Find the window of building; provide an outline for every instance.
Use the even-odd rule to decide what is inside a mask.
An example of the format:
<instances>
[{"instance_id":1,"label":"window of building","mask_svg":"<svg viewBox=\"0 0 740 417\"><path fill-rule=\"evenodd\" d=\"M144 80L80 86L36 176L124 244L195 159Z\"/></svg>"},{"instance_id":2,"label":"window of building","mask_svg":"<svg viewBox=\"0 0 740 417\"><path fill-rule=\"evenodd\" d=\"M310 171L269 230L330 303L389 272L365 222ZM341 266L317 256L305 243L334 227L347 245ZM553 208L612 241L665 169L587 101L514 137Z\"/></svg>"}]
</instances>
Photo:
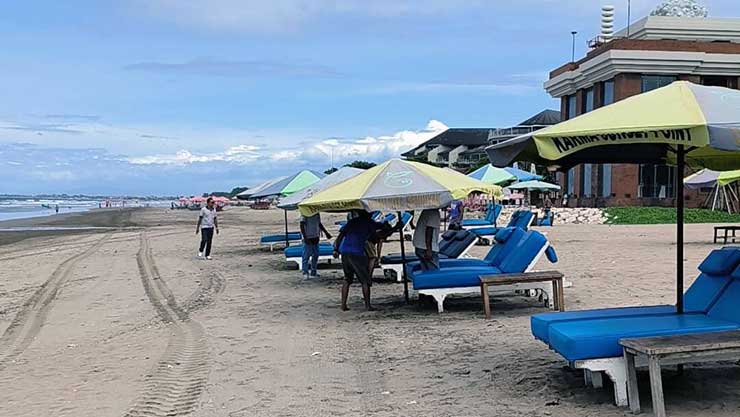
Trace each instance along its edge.
<instances>
[{"instance_id":1,"label":"window of building","mask_svg":"<svg viewBox=\"0 0 740 417\"><path fill-rule=\"evenodd\" d=\"M734 77L720 76L702 76L702 84L708 86L715 86L736 89L738 84L737 85L738 78L733 76Z\"/></svg>"},{"instance_id":2,"label":"window of building","mask_svg":"<svg viewBox=\"0 0 740 417\"><path fill-rule=\"evenodd\" d=\"M612 172L612 164L602 164L597 166L597 175L596 194L600 197L611 197L612 191L611 192Z\"/></svg>"},{"instance_id":3,"label":"window of building","mask_svg":"<svg viewBox=\"0 0 740 417\"><path fill-rule=\"evenodd\" d=\"M602 85L602 105L605 106L614 103L614 80L605 81Z\"/></svg>"},{"instance_id":4,"label":"window of building","mask_svg":"<svg viewBox=\"0 0 740 417\"><path fill-rule=\"evenodd\" d=\"M566 186L567 194L571 196L574 194L575 185L575 181L574 168L572 168L567 171L566 182Z\"/></svg>"},{"instance_id":5,"label":"window of building","mask_svg":"<svg viewBox=\"0 0 740 417\"><path fill-rule=\"evenodd\" d=\"M642 93L654 90L668 85L676 81L677 77L676 76L656 75L642 75Z\"/></svg>"},{"instance_id":6,"label":"window of building","mask_svg":"<svg viewBox=\"0 0 740 417\"><path fill-rule=\"evenodd\" d=\"M594 90L593 88L589 88L584 91L584 96L582 114L588 113L594 109Z\"/></svg>"},{"instance_id":7,"label":"window of building","mask_svg":"<svg viewBox=\"0 0 740 417\"><path fill-rule=\"evenodd\" d=\"M583 164L581 170L581 195L584 197L591 197L593 193L592 192L592 164Z\"/></svg>"},{"instance_id":8,"label":"window of building","mask_svg":"<svg viewBox=\"0 0 740 417\"><path fill-rule=\"evenodd\" d=\"M576 95L571 95L567 97L567 113L568 119L576 118L577 114L577 110L576 106L577 104Z\"/></svg>"},{"instance_id":9,"label":"window of building","mask_svg":"<svg viewBox=\"0 0 740 417\"><path fill-rule=\"evenodd\" d=\"M665 166L666 165L643 164L639 168L639 180L638 197L645 198L674 198L674 188L676 171L675 167Z\"/></svg>"}]
</instances>

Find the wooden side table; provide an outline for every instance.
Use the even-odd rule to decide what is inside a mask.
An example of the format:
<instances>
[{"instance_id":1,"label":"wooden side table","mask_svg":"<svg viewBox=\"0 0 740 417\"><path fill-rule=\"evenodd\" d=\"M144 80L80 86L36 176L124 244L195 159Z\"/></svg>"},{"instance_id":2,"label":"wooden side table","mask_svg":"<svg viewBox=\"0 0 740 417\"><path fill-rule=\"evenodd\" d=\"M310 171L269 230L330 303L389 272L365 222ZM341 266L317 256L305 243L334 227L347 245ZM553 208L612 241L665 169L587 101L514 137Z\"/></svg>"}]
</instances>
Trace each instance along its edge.
<instances>
[{"instance_id":1,"label":"wooden side table","mask_svg":"<svg viewBox=\"0 0 740 417\"><path fill-rule=\"evenodd\" d=\"M542 272L535 272L511 274L486 275L480 277L480 284L486 320L491 318L490 301L488 291L489 286L496 286L526 283L545 282L551 282L553 287L553 299L554 309L560 311L565 311L565 305L563 287L564 289L563 280L564 276L561 272L555 271L544 271Z\"/></svg>"},{"instance_id":2,"label":"wooden side table","mask_svg":"<svg viewBox=\"0 0 740 417\"><path fill-rule=\"evenodd\" d=\"M629 405L632 412L638 415L641 411L635 364L636 356L646 356L649 370L653 408L656 417L666 417L662 384L661 365L681 365L687 363L697 363L740 359L740 331L725 331L672 336L621 339L619 343L623 346L627 376L627 382Z\"/></svg>"}]
</instances>

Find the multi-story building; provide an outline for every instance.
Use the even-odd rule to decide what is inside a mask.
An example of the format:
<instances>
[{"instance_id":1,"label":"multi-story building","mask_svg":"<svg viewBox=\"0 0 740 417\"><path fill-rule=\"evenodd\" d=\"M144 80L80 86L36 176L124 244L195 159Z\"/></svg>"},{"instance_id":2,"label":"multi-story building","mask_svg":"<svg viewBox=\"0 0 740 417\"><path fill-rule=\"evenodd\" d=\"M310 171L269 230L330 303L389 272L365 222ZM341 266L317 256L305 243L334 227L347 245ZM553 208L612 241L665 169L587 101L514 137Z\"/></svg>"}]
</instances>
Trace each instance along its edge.
<instances>
[{"instance_id":1,"label":"multi-story building","mask_svg":"<svg viewBox=\"0 0 740 417\"><path fill-rule=\"evenodd\" d=\"M480 165L483 161L487 162L487 155L484 149L489 145L524 134L529 133L560 122L560 113L555 110L544 110L514 127L504 128L450 128L402 155L405 158L413 160L422 160L437 165L463 170Z\"/></svg>"},{"instance_id":2,"label":"multi-story building","mask_svg":"<svg viewBox=\"0 0 740 417\"><path fill-rule=\"evenodd\" d=\"M544 87L549 94L561 100L561 113L566 120L620 100L667 85L677 80L686 80L699 84L737 88L740 83L740 19L683 18L650 16L632 24L629 28L616 33L614 38L608 42L594 41L591 50L580 60L568 63L552 71ZM656 165L607 164L603 165L583 164L557 176L564 193L569 195L569 205L597 206L632 205L673 205L676 170L672 167ZM704 199L701 191L687 193L687 206L699 206Z\"/></svg>"}]
</instances>

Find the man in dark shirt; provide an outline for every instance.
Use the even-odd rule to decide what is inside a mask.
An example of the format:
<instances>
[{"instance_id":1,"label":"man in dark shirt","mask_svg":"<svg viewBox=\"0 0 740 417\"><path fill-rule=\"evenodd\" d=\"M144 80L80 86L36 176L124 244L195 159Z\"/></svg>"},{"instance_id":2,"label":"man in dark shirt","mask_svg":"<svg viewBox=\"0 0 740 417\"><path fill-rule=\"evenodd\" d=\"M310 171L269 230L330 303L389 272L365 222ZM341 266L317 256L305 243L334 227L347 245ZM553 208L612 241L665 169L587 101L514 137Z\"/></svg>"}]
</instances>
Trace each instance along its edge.
<instances>
[{"instance_id":1,"label":"man in dark shirt","mask_svg":"<svg viewBox=\"0 0 740 417\"><path fill-rule=\"evenodd\" d=\"M342 256L342 263L345 279L341 293L341 310L348 311L347 301L350 286L356 276L362 287L363 296L366 310L373 311L370 301L370 288L372 284L370 273L369 260L366 251L366 243L371 237L380 238L386 237L393 233L399 226L392 228L386 223L381 223L373 221L368 211L354 211L354 216L340 231L334 245L334 257Z\"/></svg>"}]
</instances>

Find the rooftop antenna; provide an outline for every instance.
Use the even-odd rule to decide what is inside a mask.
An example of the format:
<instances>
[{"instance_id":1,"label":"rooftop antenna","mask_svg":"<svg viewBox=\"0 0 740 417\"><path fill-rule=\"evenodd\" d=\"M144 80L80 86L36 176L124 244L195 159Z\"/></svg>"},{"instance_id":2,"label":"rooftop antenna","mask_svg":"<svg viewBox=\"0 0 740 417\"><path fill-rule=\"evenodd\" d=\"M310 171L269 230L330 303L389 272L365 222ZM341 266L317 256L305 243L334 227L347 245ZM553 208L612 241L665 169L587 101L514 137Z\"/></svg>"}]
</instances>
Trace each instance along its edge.
<instances>
[{"instance_id":1,"label":"rooftop antenna","mask_svg":"<svg viewBox=\"0 0 740 417\"><path fill-rule=\"evenodd\" d=\"M575 57L576 39L577 31L573 31L571 32L572 38L572 57L571 62L575 62Z\"/></svg>"},{"instance_id":2,"label":"rooftop antenna","mask_svg":"<svg viewBox=\"0 0 740 417\"><path fill-rule=\"evenodd\" d=\"M627 0L627 20L626 37L629 38L630 34L631 14L631 0Z\"/></svg>"}]
</instances>

